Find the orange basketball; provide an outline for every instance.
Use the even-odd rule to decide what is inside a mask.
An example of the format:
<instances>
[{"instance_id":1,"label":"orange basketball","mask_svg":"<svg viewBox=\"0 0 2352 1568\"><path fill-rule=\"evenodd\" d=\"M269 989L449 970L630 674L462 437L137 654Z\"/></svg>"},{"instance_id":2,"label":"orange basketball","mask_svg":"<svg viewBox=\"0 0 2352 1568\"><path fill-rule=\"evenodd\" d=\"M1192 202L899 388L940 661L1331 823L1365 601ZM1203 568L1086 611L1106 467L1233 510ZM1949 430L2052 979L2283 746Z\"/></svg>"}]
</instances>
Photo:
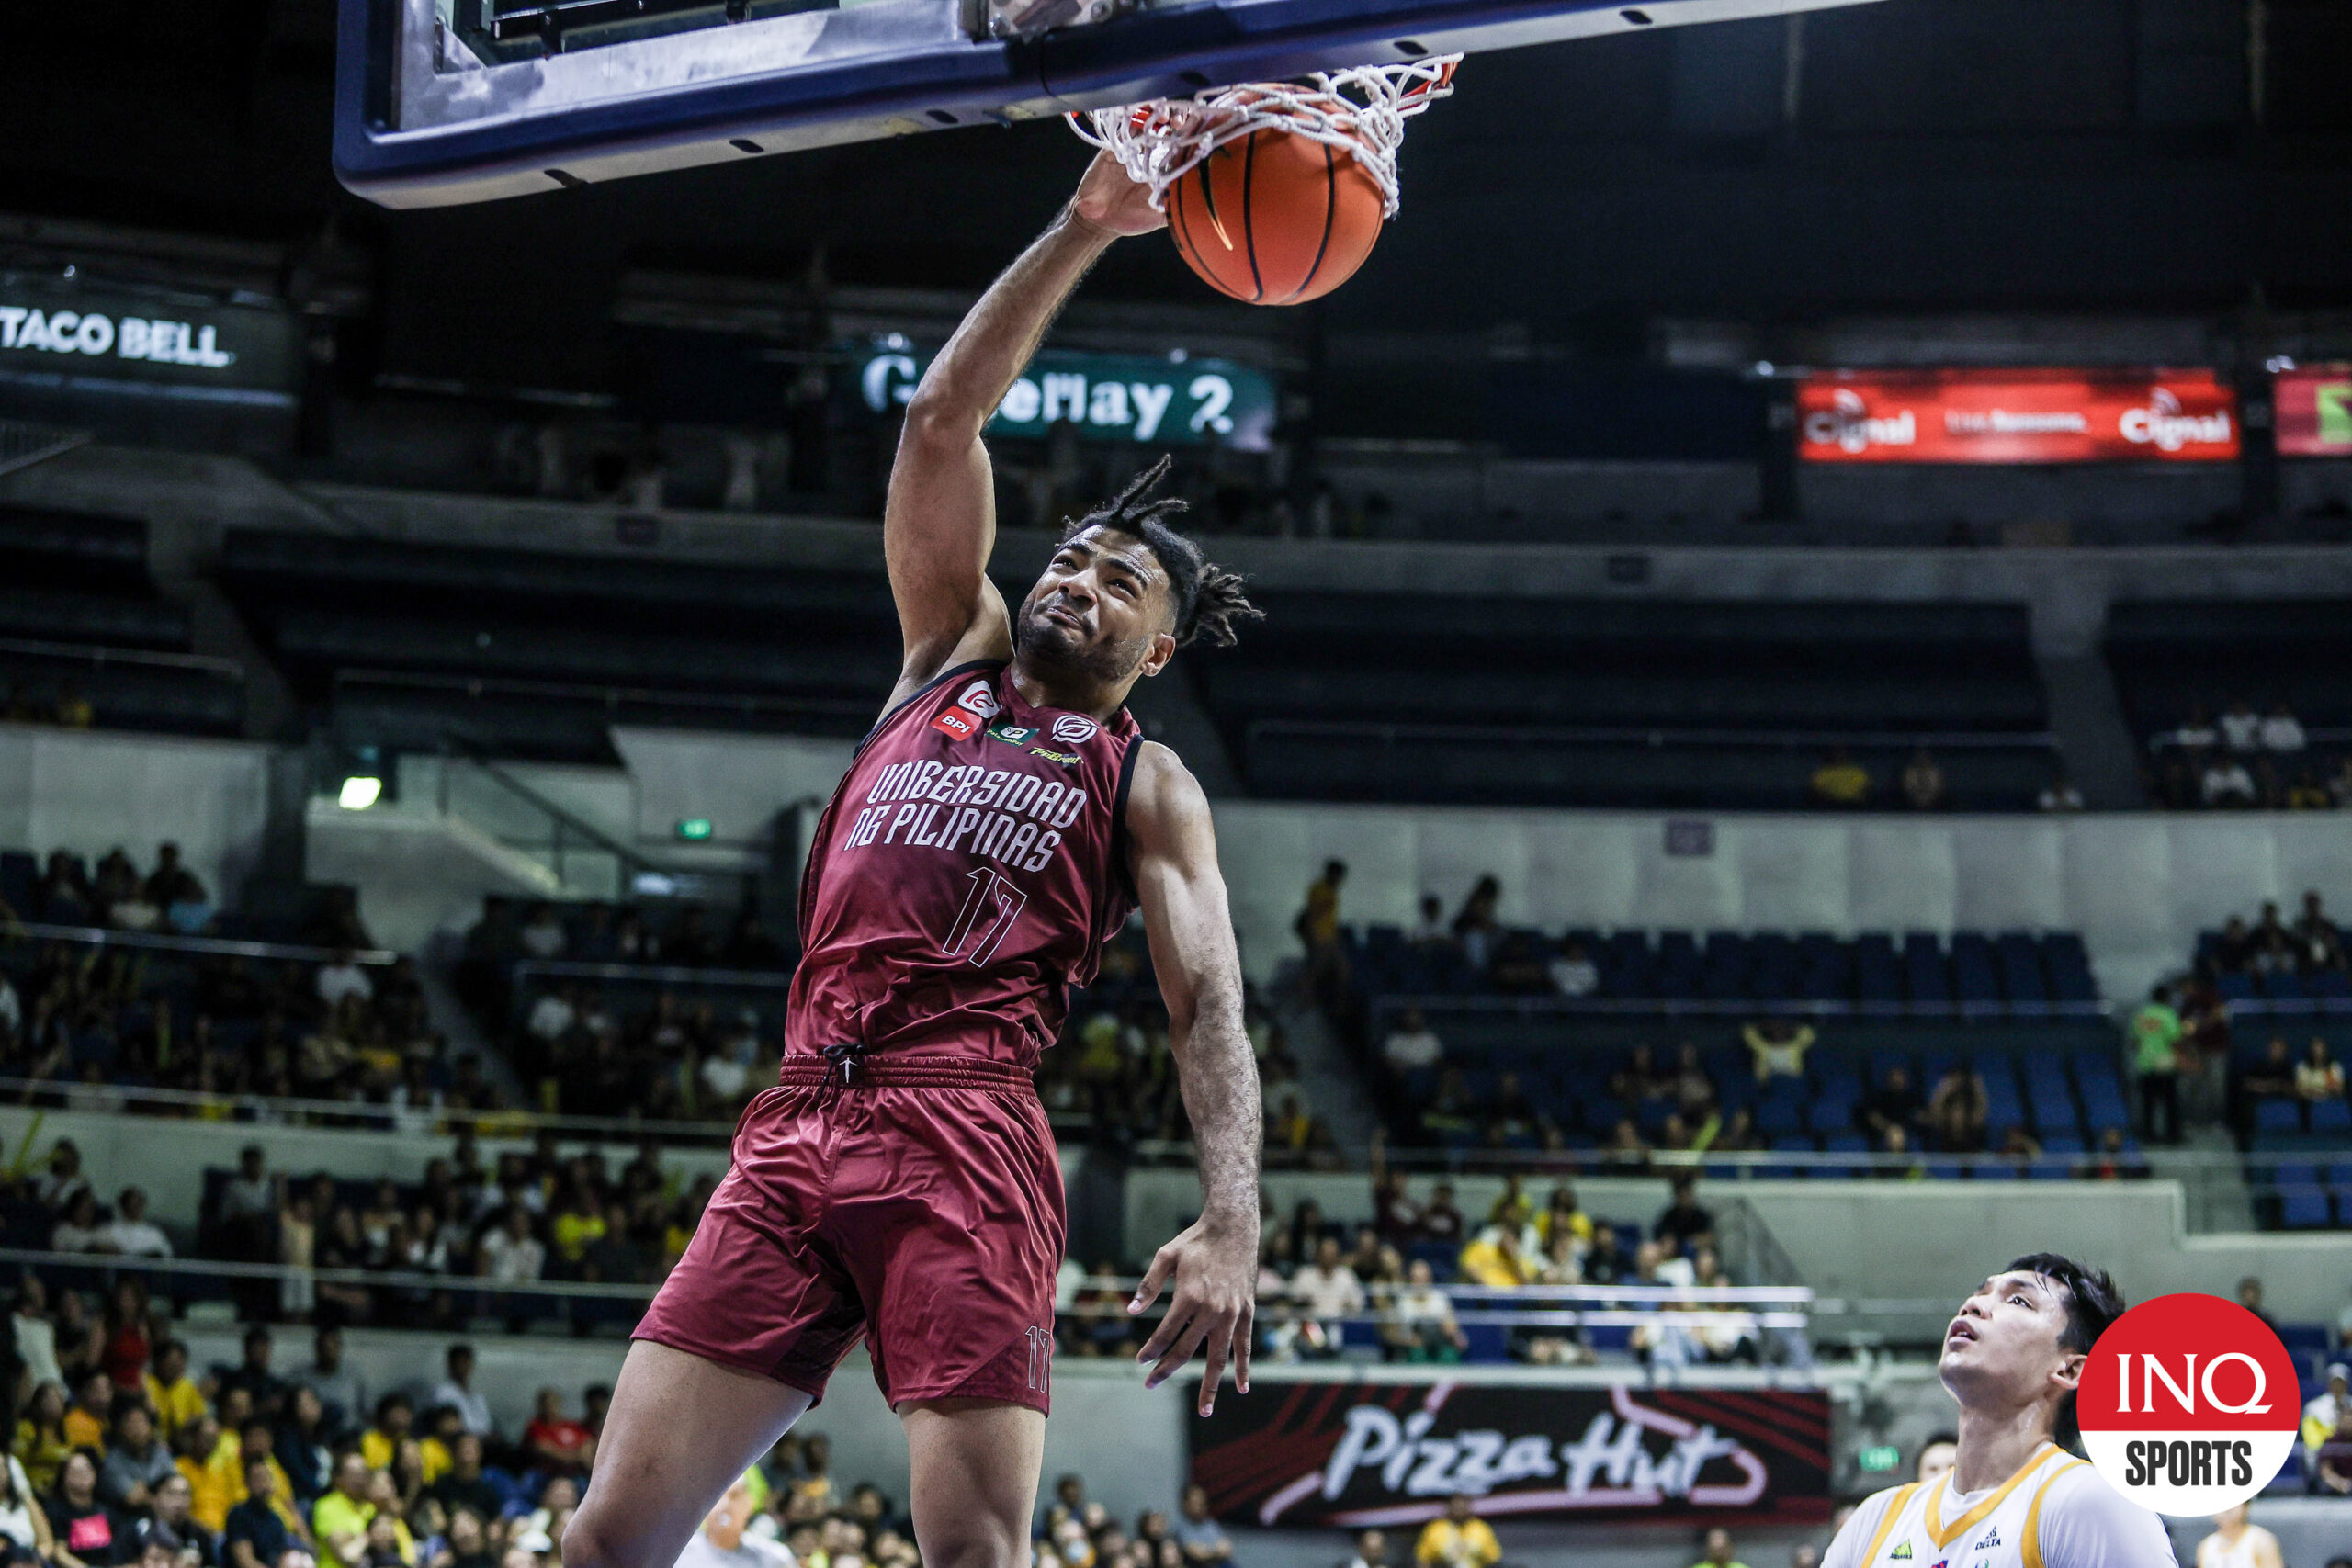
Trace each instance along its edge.
<instances>
[{"instance_id":1,"label":"orange basketball","mask_svg":"<svg viewBox=\"0 0 2352 1568\"><path fill-rule=\"evenodd\" d=\"M1220 147L1168 189L1166 209L1175 243L1192 269L1218 291L1250 304L1290 305L1319 298L1348 279L1366 259L1379 235L1385 217L1381 190L1348 151L1281 130L1266 128Z\"/></svg>"}]
</instances>

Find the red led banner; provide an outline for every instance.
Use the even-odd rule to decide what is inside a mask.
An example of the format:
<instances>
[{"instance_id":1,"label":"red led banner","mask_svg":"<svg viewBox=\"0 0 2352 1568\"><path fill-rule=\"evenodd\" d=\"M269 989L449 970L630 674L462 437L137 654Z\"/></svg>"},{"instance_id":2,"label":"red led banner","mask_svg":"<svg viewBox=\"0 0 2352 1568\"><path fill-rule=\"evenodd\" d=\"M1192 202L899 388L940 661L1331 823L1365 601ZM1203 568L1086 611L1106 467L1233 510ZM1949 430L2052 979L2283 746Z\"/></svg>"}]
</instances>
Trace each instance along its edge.
<instances>
[{"instance_id":1,"label":"red led banner","mask_svg":"<svg viewBox=\"0 0 2352 1568\"><path fill-rule=\"evenodd\" d=\"M2236 459L2241 450L2235 392L2210 371L1950 370L1882 373L1820 372L1799 388L1800 452L1807 461L1843 463L2055 464L2109 461L2216 461Z\"/></svg>"},{"instance_id":2,"label":"red led banner","mask_svg":"<svg viewBox=\"0 0 2352 1568\"><path fill-rule=\"evenodd\" d=\"M2275 384L2278 450L2281 456L2352 457L2352 364L2306 367L2279 374Z\"/></svg>"}]
</instances>

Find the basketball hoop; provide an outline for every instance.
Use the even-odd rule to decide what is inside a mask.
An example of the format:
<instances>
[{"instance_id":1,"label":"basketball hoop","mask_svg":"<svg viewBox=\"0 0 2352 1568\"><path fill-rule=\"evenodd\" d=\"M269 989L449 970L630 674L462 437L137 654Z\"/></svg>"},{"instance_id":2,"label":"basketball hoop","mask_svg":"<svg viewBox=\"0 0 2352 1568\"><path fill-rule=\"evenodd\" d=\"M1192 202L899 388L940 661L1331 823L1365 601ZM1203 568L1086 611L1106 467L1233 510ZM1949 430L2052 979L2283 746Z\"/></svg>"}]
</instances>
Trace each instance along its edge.
<instances>
[{"instance_id":1,"label":"basketball hoop","mask_svg":"<svg viewBox=\"0 0 2352 1568\"><path fill-rule=\"evenodd\" d=\"M1085 141L1114 153L1133 181L1149 186L1153 208L1164 210L1168 188L1224 146L1265 130L1287 132L1351 153L1382 194L1385 217L1394 217L1399 206L1396 158L1407 118L1450 94L1459 54L1419 62L1316 73L1298 82L1261 83L1208 90L1187 99L1163 99L1069 116L1072 128Z\"/></svg>"}]
</instances>

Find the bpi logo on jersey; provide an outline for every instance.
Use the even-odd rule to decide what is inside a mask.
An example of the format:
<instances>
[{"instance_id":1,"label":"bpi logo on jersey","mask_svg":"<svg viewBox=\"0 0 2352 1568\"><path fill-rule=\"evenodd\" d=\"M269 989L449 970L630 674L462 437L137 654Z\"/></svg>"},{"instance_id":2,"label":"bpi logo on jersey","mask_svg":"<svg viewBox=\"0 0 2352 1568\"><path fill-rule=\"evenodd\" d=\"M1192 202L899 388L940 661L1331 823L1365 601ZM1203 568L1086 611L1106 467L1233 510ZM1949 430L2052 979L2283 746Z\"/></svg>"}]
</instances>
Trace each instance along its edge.
<instances>
[{"instance_id":1,"label":"bpi logo on jersey","mask_svg":"<svg viewBox=\"0 0 2352 1568\"><path fill-rule=\"evenodd\" d=\"M967 739L978 732L983 718L961 707L951 707L941 712L933 722L933 728L956 739Z\"/></svg>"},{"instance_id":2,"label":"bpi logo on jersey","mask_svg":"<svg viewBox=\"0 0 2352 1568\"><path fill-rule=\"evenodd\" d=\"M1000 703L986 681L974 681L957 698L958 704L984 719L993 717L1000 710Z\"/></svg>"},{"instance_id":3,"label":"bpi logo on jersey","mask_svg":"<svg viewBox=\"0 0 2352 1568\"><path fill-rule=\"evenodd\" d=\"M2265 1488L2284 1464L2296 1439L2300 1413L2294 1361L2273 1331L2245 1308L2216 1296L2184 1293L2157 1298L2130 1310L2100 1337L2084 1370L2075 1401L2086 1452L2102 1477L2125 1496L2154 1513L2209 1516L2251 1498Z\"/></svg>"},{"instance_id":4,"label":"bpi logo on jersey","mask_svg":"<svg viewBox=\"0 0 2352 1568\"><path fill-rule=\"evenodd\" d=\"M1066 743L1078 744L1092 739L1099 729L1099 725L1092 718L1080 715L1066 714L1056 717L1050 731L1053 739Z\"/></svg>"}]
</instances>

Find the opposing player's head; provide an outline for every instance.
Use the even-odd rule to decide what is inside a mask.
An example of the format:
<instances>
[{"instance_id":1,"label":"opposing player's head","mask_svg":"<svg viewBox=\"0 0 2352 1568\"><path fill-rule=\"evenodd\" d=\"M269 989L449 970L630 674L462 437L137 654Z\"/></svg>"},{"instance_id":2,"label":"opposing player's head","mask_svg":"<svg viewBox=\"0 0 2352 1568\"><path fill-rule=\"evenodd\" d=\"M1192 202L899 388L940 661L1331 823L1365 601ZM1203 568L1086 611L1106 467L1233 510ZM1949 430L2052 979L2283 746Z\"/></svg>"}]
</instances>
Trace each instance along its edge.
<instances>
[{"instance_id":1,"label":"opposing player's head","mask_svg":"<svg viewBox=\"0 0 2352 1568\"><path fill-rule=\"evenodd\" d=\"M1159 673L1180 648L1197 639L1229 646L1240 622L1261 615L1247 600L1240 577L1205 560L1198 546L1166 521L1188 509L1180 498L1149 499L1170 469L1165 457L1103 506L1067 524L1060 547L1014 616L1013 641L1019 659L1044 672L1064 672L1125 689L1136 680Z\"/></svg>"},{"instance_id":2,"label":"opposing player's head","mask_svg":"<svg viewBox=\"0 0 2352 1568\"><path fill-rule=\"evenodd\" d=\"M1964 1408L1996 1410L2045 1404L2052 1433L2064 1437L2071 1424L2074 1396L2090 1349L2101 1333L2124 1311L2124 1303L2108 1273L2064 1257L2046 1253L2021 1257L1985 1281L1964 1303L1948 1326L1939 1366L1942 1382Z\"/></svg>"}]
</instances>

